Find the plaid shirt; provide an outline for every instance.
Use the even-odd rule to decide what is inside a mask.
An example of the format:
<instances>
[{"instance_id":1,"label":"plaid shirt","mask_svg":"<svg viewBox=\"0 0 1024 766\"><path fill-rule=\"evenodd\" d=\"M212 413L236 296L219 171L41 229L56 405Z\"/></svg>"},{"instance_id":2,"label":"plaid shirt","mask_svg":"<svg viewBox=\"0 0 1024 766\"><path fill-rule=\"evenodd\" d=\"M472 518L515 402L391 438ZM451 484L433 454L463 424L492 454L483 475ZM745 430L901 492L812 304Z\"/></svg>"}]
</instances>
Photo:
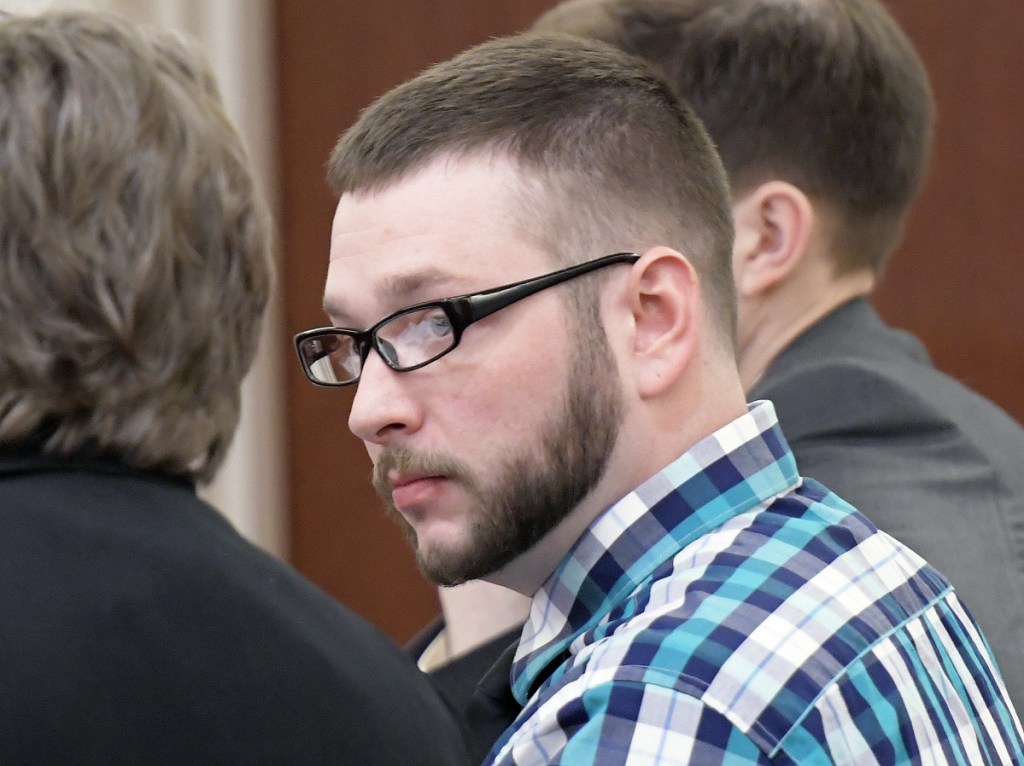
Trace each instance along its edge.
<instances>
[{"instance_id":1,"label":"plaid shirt","mask_svg":"<svg viewBox=\"0 0 1024 766\"><path fill-rule=\"evenodd\" d=\"M597 518L535 597L511 675L513 693L526 708L495 746L489 764L905 764L1024 764L1024 736L981 632L942 576L817 482L801 480L770 403L765 402L701 442Z\"/></svg>"}]
</instances>

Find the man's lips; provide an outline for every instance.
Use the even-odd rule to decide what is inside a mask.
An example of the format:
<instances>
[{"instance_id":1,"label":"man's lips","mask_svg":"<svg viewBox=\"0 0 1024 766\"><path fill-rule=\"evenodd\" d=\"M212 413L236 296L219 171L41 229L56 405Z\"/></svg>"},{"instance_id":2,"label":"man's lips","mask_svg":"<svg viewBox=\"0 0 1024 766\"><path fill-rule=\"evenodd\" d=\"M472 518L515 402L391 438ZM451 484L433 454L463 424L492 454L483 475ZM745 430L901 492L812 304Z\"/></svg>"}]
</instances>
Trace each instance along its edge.
<instances>
[{"instance_id":1,"label":"man's lips","mask_svg":"<svg viewBox=\"0 0 1024 766\"><path fill-rule=\"evenodd\" d=\"M395 475L389 477L392 501L397 510L404 511L422 507L436 500L440 494L447 479L440 475Z\"/></svg>"}]
</instances>

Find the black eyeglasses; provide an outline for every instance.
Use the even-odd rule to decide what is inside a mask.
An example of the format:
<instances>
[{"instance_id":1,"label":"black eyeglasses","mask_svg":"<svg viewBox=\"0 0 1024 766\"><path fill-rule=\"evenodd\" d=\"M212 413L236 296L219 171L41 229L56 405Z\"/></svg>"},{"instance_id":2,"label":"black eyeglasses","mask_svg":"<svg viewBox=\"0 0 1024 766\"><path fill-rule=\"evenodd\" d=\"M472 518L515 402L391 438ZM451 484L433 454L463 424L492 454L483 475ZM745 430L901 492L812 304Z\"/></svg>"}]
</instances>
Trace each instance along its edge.
<instances>
[{"instance_id":1,"label":"black eyeglasses","mask_svg":"<svg viewBox=\"0 0 1024 766\"><path fill-rule=\"evenodd\" d=\"M375 349L390 368L400 372L415 370L433 362L450 352L457 346L465 329L472 324L537 292L609 265L635 262L641 256L630 252L620 252L536 277L472 294L415 304L388 315L368 330L362 331L332 327L307 330L295 336L296 349L305 374L315 384L325 386L345 386L358 381L371 348Z\"/></svg>"}]
</instances>

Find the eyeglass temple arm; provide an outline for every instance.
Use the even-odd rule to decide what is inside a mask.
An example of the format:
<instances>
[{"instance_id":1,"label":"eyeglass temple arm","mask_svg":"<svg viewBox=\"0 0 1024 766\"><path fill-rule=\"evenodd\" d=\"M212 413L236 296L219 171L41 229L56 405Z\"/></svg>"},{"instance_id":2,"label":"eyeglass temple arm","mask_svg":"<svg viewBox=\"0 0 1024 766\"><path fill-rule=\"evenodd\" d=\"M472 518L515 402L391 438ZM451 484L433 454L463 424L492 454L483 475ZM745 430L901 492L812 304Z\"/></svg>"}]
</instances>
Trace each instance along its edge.
<instances>
[{"instance_id":1,"label":"eyeglass temple arm","mask_svg":"<svg viewBox=\"0 0 1024 766\"><path fill-rule=\"evenodd\" d=\"M641 256L632 252L619 252L588 262L572 266L543 276L531 278L502 287L469 296L451 299L451 306L464 322L469 323L477 321L537 292L614 263L634 263Z\"/></svg>"}]
</instances>

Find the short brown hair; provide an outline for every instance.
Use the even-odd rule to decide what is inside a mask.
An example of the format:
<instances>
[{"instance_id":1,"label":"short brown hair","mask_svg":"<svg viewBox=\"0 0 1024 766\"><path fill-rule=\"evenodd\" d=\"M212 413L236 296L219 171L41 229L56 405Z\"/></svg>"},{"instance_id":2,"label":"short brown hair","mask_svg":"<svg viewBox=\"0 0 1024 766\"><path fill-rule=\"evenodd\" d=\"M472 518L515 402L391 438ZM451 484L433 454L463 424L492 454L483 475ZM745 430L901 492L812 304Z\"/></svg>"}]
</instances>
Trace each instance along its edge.
<instances>
[{"instance_id":1,"label":"short brown hair","mask_svg":"<svg viewBox=\"0 0 1024 766\"><path fill-rule=\"evenodd\" d=\"M0 426L0 444L35 440L49 453L95 452L113 455L133 466L207 480L220 463L238 422L241 380L252 362L271 279L268 220L255 192L241 141L225 116L212 75L198 52L166 34L141 30L116 17L97 13L67 12L0 19Z\"/></svg>"},{"instance_id":2,"label":"short brown hair","mask_svg":"<svg viewBox=\"0 0 1024 766\"><path fill-rule=\"evenodd\" d=\"M732 221L725 172L700 122L654 73L639 61L605 44L561 35L522 35L489 41L427 71L383 96L339 139L328 165L328 179L338 194L378 190L442 156L488 155L507 158L520 169L528 185L517 193L522 227L543 239L555 259L585 260L617 250L638 250L664 243L689 255L700 275L705 297L717 325L731 345L735 329L735 297L731 271Z\"/></svg>"},{"instance_id":3,"label":"short brown hair","mask_svg":"<svg viewBox=\"0 0 1024 766\"><path fill-rule=\"evenodd\" d=\"M837 272L867 267L878 272L899 238L905 214L921 186L931 145L934 105L927 74L914 48L884 7L874 0L568 0L541 17L534 27L597 38L645 59L695 108L717 145L737 194L773 178L788 180L840 214L834 245Z\"/></svg>"}]
</instances>

